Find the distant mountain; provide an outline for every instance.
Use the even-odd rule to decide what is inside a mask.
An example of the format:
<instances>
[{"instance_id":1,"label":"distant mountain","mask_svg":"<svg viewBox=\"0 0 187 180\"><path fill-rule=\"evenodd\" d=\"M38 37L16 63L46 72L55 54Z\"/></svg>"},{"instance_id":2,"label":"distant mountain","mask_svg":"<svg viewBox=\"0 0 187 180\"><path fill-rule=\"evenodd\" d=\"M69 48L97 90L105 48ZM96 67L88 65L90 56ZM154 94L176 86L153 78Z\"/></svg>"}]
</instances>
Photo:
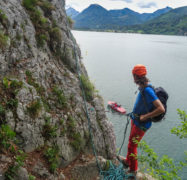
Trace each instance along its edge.
<instances>
[{"instance_id":1,"label":"distant mountain","mask_svg":"<svg viewBox=\"0 0 187 180\"><path fill-rule=\"evenodd\" d=\"M152 13L145 13L141 14L141 20L145 22L149 20L153 19L157 17L170 11L171 10L173 9L170 7L165 7L167 8L159 9L156 11Z\"/></svg>"},{"instance_id":2,"label":"distant mountain","mask_svg":"<svg viewBox=\"0 0 187 180\"><path fill-rule=\"evenodd\" d=\"M129 31L140 32L148 34L161 34L180 35L187 35L187 6L179 8L177 8L172 10L167 13L160 16L145 23L146 24L132 26L130 27L125 27L124 26L123 31Z\"/></svg>"},{"instance_id":3,"label":"distant mountain","mask_svg":"<svg viewBox=\"0 0 187 180\"><path fill-rule=\"evenodd\" d=\"M149 20L159 16L162 14L167 12L171 10L169 7L155 11L154 13L147 13L141 14L130 9L126 8L119 10L107 10L101 6L97 4L93 4L91 5L76 16L73 18L75 22L74 27L76 29L90 29L94 30L118 29L122 28L124 26L128 25L141 24Z\"/></svg>"},{"instance_id":4,"label":"distant mountain","mask_svg":"<svg viewBox=\"0 0 187 180\"><path fill-rule=\"evenodd\" d=\"M99 5L95 4L94 4L92 5L91 5L74 18L75 24L74 22L74 27L76 28L91 29L93 28L98 29L102 28L102 26L104 22L108 22L110 19L109 13L106 9Z\"/></svg>"},{"instance_id":5,"label":"distant mountain","mask_svg":"<svg viewBox=\"0 0 187 180\"><path fill-rule=\"evenodd\" d=\"M76 17L79 13L78 11L77 11L73 8L70 7L67 9L66 10L67 15L71 17L72 18Z\"/></svg>"}]
</instances>

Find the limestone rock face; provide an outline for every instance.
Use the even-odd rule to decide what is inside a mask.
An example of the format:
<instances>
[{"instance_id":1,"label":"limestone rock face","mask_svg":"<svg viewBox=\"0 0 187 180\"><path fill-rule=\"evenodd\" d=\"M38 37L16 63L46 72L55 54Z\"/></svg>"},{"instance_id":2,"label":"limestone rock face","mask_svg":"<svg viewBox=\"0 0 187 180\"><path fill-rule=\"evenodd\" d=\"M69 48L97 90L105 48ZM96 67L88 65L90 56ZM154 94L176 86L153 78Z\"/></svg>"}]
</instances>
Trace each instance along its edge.
<instances>
[{"instance_id":1,"label":"limestone rock face","mask_svg":"<svg viewBox=\"0 0 187 180\"><path fill-rule=\"evenodd\" d=\"M0 0L0 86L0 105L3 109L3 114L0 113L0 123L8 125L16 134L17 143L16 144L16 149L20 149L27 153L40 152L44 153L39 157L50 164L50 148L57 149L58 158L57 167L65 167L79 157L80 153L92 154L92 149L85 106L77 71L77 65L78 63L79 75L87 77L87 73L80 59L80 50L70 30L68 19L65 12L65 0L39 0L35 1L21 0ZM105 158L113 158L116 149L115 144L115 138L112 126L105 116L102 99L93 92L92 99L86 102L90 119L94 142L97 153ZM28 174L36 173L31 169L21 169L20 172L28 172ZM38 175L42 177L42 172ZM28 175L23 175L24 179ZM32 164L33 168L37 166ZM58 175L53 176L58 178ZM15 84L19 82L19 85Z\"/></svg>"}]
</instances>

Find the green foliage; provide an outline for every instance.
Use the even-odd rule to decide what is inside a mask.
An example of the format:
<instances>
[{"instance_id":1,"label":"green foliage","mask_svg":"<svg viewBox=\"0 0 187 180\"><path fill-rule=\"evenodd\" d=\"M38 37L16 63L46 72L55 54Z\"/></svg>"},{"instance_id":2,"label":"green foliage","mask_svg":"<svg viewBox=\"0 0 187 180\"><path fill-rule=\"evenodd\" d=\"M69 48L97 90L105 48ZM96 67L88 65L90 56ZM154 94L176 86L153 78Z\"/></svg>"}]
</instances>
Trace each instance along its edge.
<instances>
[{"instance_id":1,"label":"green foliage","mask_svg":"<svg viewBox=\"0 0 187 180\"><path fill-rule=\"evenodd\" d=\"M44 154L48 161L50 165L50 170L53 174L55 172L58 166L59 152L59 147L57 145L53 145L55 146L49 147L45 150Z\"/></svg>"},{"instance_id":2,"label":"green foliage","mask_svg":"<svg viewBox=\"0 0 187 180\"><path fill-rule=\"evenodd\" d=\"M68 116L67 122L68 128L70 131L71 132L73 132L76 126L74 118L72 116Z\"/></svg>"},{"instance_id":3,"label":"green foliage","mask_svg":"<svg viewBox=\"0 0 187 180\"><path fill-rule=\"evenodd\" d=\"M56 86L54 87L53 87L52 91L57 98L57 101L61 108L67 108L67 100L62 90L60 89Z\"/></svg>"},{"instance_id":4,"label":"green foliage","mask_svg":"<svg viewBox=\"0 0 187 180\"><path fill-rule=\"evenodd\" d=\"M9 81L5 76L3 79L3 84L6 89L10 88L9 87Z\"/></svg>"},{"instance_id":5,"label":"green foliage","mask_svg":"<svg viewBox=\"0 0 187 180\"><path fill-rule=\"evenodd\" d=\"M23 0L22 5L28 10L33 10L36 5L38 1L39 0Z\"/></svg>"},{"instance_id":6,"label":"green foliage","mask_svg":"<svg viewBox=\"0 0 187 180\"><path fill-rule=\"evenodd\" d=\"M14 95L15 96L18 92L21 87L22 87L23 83L22 81L12 80L11 80L6 77L4 77L3 80L3 86L6 90L7 94L9 91L9 93Z\"/></svg>"},{"instance_id":7,"label":"green foliage","mask_svg":"<svg viewBox=\"0 0 187 180\"><path fill-rule=\"evenodd\" d=\"M61 119L59 122L60 125L64 125L64 119Z\"/></svg>"},{"instance_id":8,"label":"green foliage","mask_svg":"<svg viewBox=\"0 0 187 180\"><path fill-rule=\"evenodd\" d=\"M43 17L41 11L37 9L34 9L34 10L30 12L31 18L32 21L36 28L38 28L38 30L42 28L40 23L43 21L41 20Z\"/></svg>"},{"instance_id":9,"label":"green foliage","mask_svg":"<svg viewBox=\"0 0 187 180\"><path fill-rule=\"evenodd\" d=\"M132 154L130 154L139 160L137 161L141 164L140 166L145 170L152 176L159 180L171 180L175 179L180 180L179 173L182 169L183 167L187 165L187 161L185 162L179 162L176 166L173 160L166 155L165 155L160 158L158 156L147 144L145 141L141 141L141 142L136 141L134 142L138 143L138 147L142 150L142 154L137 157L136 157Z\"/></svg>"},{"instance_id":10,"label":"green foliage","mask_svg":"<svg viewBox=\"0 0 187 180\"><path fill-rule=\"evenodd\" d=\"M185 138L187 138L187 116L186 112L179 109L177 110L179 115L179 116L181 120L181 125L177 127L175 127L171 129L171 133L175 134L175 135L179 136L180 139Z\"/></svg>"},{"instance_id":11,"label":"green foliage","mask_svg":"<svg viewBox=\"0 0 187 180\"><path fill-rule=\"evenodd\" d=\"M59 122L60 126L61 124L60 131L61 131L60 134L62 136L64 136L67 131L67 127L65 125L64 119L61 119Z\"/></svg>"},{"instance_id":12,"label":"green foliage","mask_svg":"<svg viewBox=\"0 0 187 180\"><path fill-rule=\"evenodd\" d=\"M77 134L75 131L73 134L72 132L69 136L71 139L70 143L72 147L76 150L80 150L81 148L82 140L81 135L78 131Z\"/></svg>"},{"instance_id":13,"label":"green foliage","mask_svg":"<svg viewBox=\"0 0 187 180\"><path fill-rule=\"evenodd\" d=\"M6 28L7 28L8 20L8 19L4 12L0 9L0 23Z\"/></svg>"},{"instance_id":14,"label":"green foliage","mask_svg":"<svg viewBox=\"0 0 187 180\"><path fill-rule=\"evenodd\" d=\"M36 31L36 38L38 47L43 47L45 43L48 39L48 30L50 29L48 24L48 20L44 17L43 16L40 10L36 8L36 5L40 5L42 3L38 0L24 0L23 3L23 4L29 12L31 19L31 20L35 27Z\"/></svg>"},{"instance_id":15,"label":"green foliage","mask_svg":"<svg viewBox=\"0 0 187 180\"><path fill-rule=\"evenodd\" d=\"M19 150L17 153L18 154L14 157L15 159L15 160L14 164L10 165L6 172L5 173L5 179L8 180L14 180L17 175L18 175L17 173L18 169L24 165L24 161L26 157L27 156L23 153L24 152Z\"/></svg>"},{"instance_id":16,"label":"green foliage","mask_svg":"<svg viewBox=\"0 0 187 180\"><path fill-rule=\"evenodd\" d=\"M40 0L39 5L42 9L44 12L45 16L50 17L51 15L51 11L55 10L55 8L49 1L45 0Z\"/></svg>"},{"instance_id":17,"label":"green foliage","mask_svg":"<svg viewBox=\"0 0 187 180\"><path fill-rule=\"evenodd\" d=\"M6 149L6 150L10 148L11 147L13 142L15 139L16 133L7 125L2 124L0 128L0 147Z\"/></svg>"},{"instance_id":18,"label":"green foliage","mask_svg":"<svg viewBox=\"0 0 187 180\"><path fill-rule=\"evenodd\" d=\"M70 28L74 28L73 27L74 22L70 16L67 16L67 20L70 27Z\"/></svg>"},{"instance_id":19,"label":"green foliage","mask_svg":"<svg viewBox=\"0 0 187 180\"><path fill-rule=\"evenodd\" d=\"M68 138L69 136L71 146L76 150L80 150L81 148L82 141L81 134L78 132L76 132L76 123L72 116L68 116L67 122L68 134Z\"/></svg>"},{"instance_id":20,"label":"green foliage","mask_svg":"<svg viewBox=\"0 0 187 180\"><path fill-rule=\"evenodd\" d=\"M46 121L43 127L42 135L47 139L45 140L48 140L57 136L56 130L57 132L58 128L59 127L51 125L50 121L50 117L46 117L45 120Z\"/></svg>"},{"instance_id":21,"label":"green foliage","mask_svg":"<svg viewBox=\"0 0 187 180\"><path fill-rule=\"evenodd\" d=\"M26 72L25 72L28 84L29 84L34 87L35 87L36 90L38 94L42 96L44 92L44 87L40 86L33 77L31 72L27 70Z\"/></svg>"},{"instance_id":22,"label":"green foliage","mask_svg":"<svg viewBox=\"0 0 187 180\"><path fill-rule=\"evenodd\" d=\"M6 77L5 76L0 84L0 97L1 95L0 102L0 122L2 123L6 122L6 120L5 113L8 109L12 111L15 116L16 116L16 111L18 104L18 98L17 100L16 96L23 84L23 82L21 81L13 80L9 79Z\"/></svg>"},{"instance_id":23,"label":"green foliage","mask_svg":"<svg viewBox=\"0 0 187 180\"><path fill-rule=\"evenodd\" d=\"M10 109L17 108L18 106L18 99L11 99L7 101L6 106L6 107Z\"/></svg>"},{"instance_id":24,"label":"green foliage","mask_svg":"<svg viewBox=\"0 0 187 180\"><path fill-rule=\"evenodd\" d=\"M0 33L0 49L4 50L8 44L8 36L6 36L1 30Z\"/></svg>"},{"instance_id":25,"label":"green foliage","mask_svg":"<svg viewBox=\"0 0 187 180\"><path fill-rule=\"evenodd\" d=\"M89 77L87 77L83 75L80 76L80 77L84 91L85 92L86 100L90 102L91 101L93 100L94 96L95 88L93 84L92 84L88 78Z\"/></svg>"},{"instance_id":26,"label":"green foliage","mask_svg":"<svg viewBox=\"0 0 187 180\"><path fill-rule=\"evenodd\" d=\"M44 109L48 112L50 112L51 107L44 95L42 95L41 99L43 103Z\"/></svg>"},{"instance_id":27,"label":"green foliage","mask_svg":"<svg viewBox=\"0 0 187 180\"><path fill-rule=\"evenodd\" d=\"M0 21L2 21L6 19L7 19L7 17L4 12L0 9Z\"/></svg>"},{"instance_id":28,"label":"green foliage","mask_svg":"<svg viewBox=\"0 0 187 180\"><path fill-rule=\"evenodd\" d=\"M37 178L35 176L31 175L29 175L29 180L35 180Z\"/></svg>"},{"instance_id":29,"label":"green foliage","mask_svg":"<svg viewBox=\"0 0 187 180\"><path fill-rule=\"evenodd\" d=\"M43 103L43 105L46 111L49 112L50 112L51 107L50 106L46 98L45 97L45 90L43 86L38 84L34 78L33 77L31 72L27 70L25 73L26 75L28 85L29 84L34 87L35 87L35 88L37 92L41 97L41 99Z\"/></svg>"},{"instance_id":30,"label":"green foliage","mask_svg":"<svg viewBox=\"0 0 187 180\"><path fill-rule=\"evenodd\" d=\"M62 41L62 36L60 28L56 27L52 28L51 27L50 34L51 39L57 42Z\"/></svg>"},{"instance_id":31,"label":"green foliage","mask_svg":"<svg viewBox=\"0 0 187 180\"><path fill-rule=\"evenodd\" d=\"M10 88L19 89L22 87L23 83L22 81L12 80L10 82L10 87L9 85ZM15 90L14 92L16 92Z\"/></svg>"},{"instance_id":32,"label":"green foliage","mask_svg":"<svg viewBox=\"0 0 187 180\"><path fill-rule=\"evenodd\" d=\"M4 116L5 115L5 111L4 107L0 104L0 116Z\"/></svg>"},{"instance_id":33,"label":"green foliage","mask_svg":"<svg viewBox=\"0 0 187 180\"><path fill-rule=\"evenodd\" d=\"M51 28L52 30L50 23L48 23L48 19L44 17L45 16L49 18L51 18L51 12L56 9L55 8L49 1L45 0L23 0L23 6L27 9L29 13L33 24L34 24L36 31L36 35L35 35L37 42L38 47L44 47L45 42L49 43L49 35L51 32ZM44 16L43 16L41 12L36 6L39 6L44 12ZM60 35L59 38L61 37Z\"/></svg>"},{"instance_id":34,"label":"green foliage","mask_svg":"<svg viewBox=\"0 0 187 180\"><path fill-rule=\"evenodd\" d=\"M30 116L34 118L37 117L42 107L40 100L38 99L39 100L35 100L30 103L27 107L27 111L29 112Z\"/></svg>"},{"instance_id":35,"label":"green foliage","mask_svg":"<svg viewBox=\"0 0 187 180\"><path fill-rule=\"evenodd\" d=\"M48 39L46 35L44 34L39 34L35 36L37 37L36 38L38 47L44 47L45 43Z\"/></svg>"}]
</instances>

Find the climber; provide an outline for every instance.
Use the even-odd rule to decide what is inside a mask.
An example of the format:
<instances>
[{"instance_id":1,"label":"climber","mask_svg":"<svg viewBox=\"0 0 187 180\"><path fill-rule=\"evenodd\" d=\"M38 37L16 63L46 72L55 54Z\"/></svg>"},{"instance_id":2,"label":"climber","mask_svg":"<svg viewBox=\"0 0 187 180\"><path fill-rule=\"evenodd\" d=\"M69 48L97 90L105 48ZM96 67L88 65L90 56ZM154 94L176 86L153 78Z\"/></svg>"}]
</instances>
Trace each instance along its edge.
<instances>
[{"instance_id":1,"label":"climber","mask_svg":"<svg viewBox=\"0 0 187 180\"><path fill-rule=\"evenodd\" d=\"M150 118L152 118L159 115L160 114L164 113L165 111L164 107L161 102L156 95L154 91L151 87L148 86L149 81L147 77L146 78L147 71L145 66L143 65L138 64L133 68L132 72L135 84L137 84L139 88L139 92L137 96L137 98L134 105L133 112L131 116L131 130L129 138L128 149L127 155L126 158L122 158L120 155L120 157L124 165L129 166L129 173L134 174L134 176L136 176L138 168L138 162L136 157L137 155L137 143L134 142L134 139L138 141L139 142L143 137L146 131L151 127L152 123ZM145 99L143 100L142 93L143 91ZM145 105L144 100L146 100L148 107ZM149 112L153 107L155 107L153 111ZM147 112L147 107L150 110L148 111ZM135 156L135 157L131 155L132 154L136 155Z\"/></svg>"}]
</instances>

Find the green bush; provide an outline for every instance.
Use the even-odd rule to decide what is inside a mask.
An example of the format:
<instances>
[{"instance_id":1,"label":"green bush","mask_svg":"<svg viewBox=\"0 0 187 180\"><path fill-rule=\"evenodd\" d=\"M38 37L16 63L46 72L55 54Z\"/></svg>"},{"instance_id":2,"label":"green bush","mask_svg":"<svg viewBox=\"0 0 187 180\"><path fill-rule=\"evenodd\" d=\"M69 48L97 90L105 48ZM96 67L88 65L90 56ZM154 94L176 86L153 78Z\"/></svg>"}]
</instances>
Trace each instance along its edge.
<instances>
[{"instance_id":1,"label":"green bush","mask_svg":"<svg viewBox=\"0 0 187 180\"><path fill-rule=\"evenodd\" d=\"M0 104L0 116L3 116L3 118L5 114L5 110L4 107Z\"/></svg>"},{"instance_id":2,"label":"green bush","mask_svg":"<svg viewBox=\"0 0 187 180\"><path fill-rule=\"evenodd\" d=\"M44 12L45 16L50 17L51 15L51 11L55 10L55 7L48 1L44 0L40 0L39 6L41 7Z\"/></svg>"},{"instance_id":3,"label":"green bush","mask_svg":"<svg viewBox=\"0 0 187 180\"><path fill-rule=\"evenodd\" d=\"M83 88L84 92L85 92L86 100L88 101L92 101L94 97L95 88L93 84L92 84L88 78L89 77L87 77L83 75L81 75L80 78Z\"/></svg>"},{"instance_id":4,"label":"green bush","mask_svg":"<svg viewBox=\"0 0 187 180\"><path fill-rule=\"evenodd\" d=\"M3 78L3 84L2 82L3 86L4 90L5 88L6 93L10 93L8 94L12 95L12 99L13 97L14 99L17 94L19 90L23 85L23 82L22 81L12 80L11 80L6 77Z\"/></svg>"},{"instance_id":5,"label":"green bush","mask_svg":"<svg viewBox=\"0 0 187 180\"><path fill-rule=\"evenodd\" d=\"M18 104L18 98L17 100L16 96L21 88L22 88L24 82L20 81L8 79L7 77L4 77L2 81L2 83L0 83L0 93L1 97L5 97L0 99L0 119L1 123L5 121L6 121L5 115L5 111L8 109L9 109L14 113L12 114L16 115L16 111Z\"/></svg>"},{"instance_id":6,"label":"green bush","mask_svg":"<svg viewBox=\"0 0 187 180\"><path fill-rule=\"evenodd\" d=\"M54 94L55 96L56 94L58 104L63 108L67 108L67 100L62 90L55 86L52 90Z\"/></svg>"},{"instance_id":7,"label":"green bush","mask_svg":"<svg viewBox=\"0 0 187 180\"><path fill-rule=\"evenodd\" d=\"M53 145L55 146L49 147L45 150L44 154L50 165L50 170L53 174L55 172L58 166L59 152L59 147L57 145Z\"/></svg>"},{"instance_id":8,"label":"green bush","mask_svg":"<svg viewBox=\"0 0 187 180\"><path fill-rule=\"evenodd\" d=\"M34 8L37 4L38 0L23 0L22 5L28 10L33 10Z\"/></svg>"},{"instance_id":9,"label":"green bush","mask_svg":"<svg viewBox=\"0 0 187 180\"><path fill-rule=\"evenodd\" d=\"M82 141L81 134L78 132L76 132L76 123L72 116L68 116L67 123L67 128L68 136L70 139L70 145L76 150L80 150L81 148Z\"/></svg>"},{"instance_id":10,"label":"green bush","mask_svg":"<svg viewBox=\"0 0 187 180\"><path fill-rule=\"evenodd\" d=\"M62 41L62 36L60 28L56 27L55 28L51 28L50 33L50 35L51 39L57 42Z\"/></svg>"},{"instance_id":11,"label":"green bush","mask_svg":"<svg viewBox=\"0 0 187 180\"><path fill-rule=\"evenodd\" d=\"M35 87L36 90L38 94L42 96L45 90L44 87L39 85L33 77L31 72L27 70L26 72L25 72L28 84L29 84L34 87Z\"/></svg>"},{"instance_id":12,"label":"green bush","mask_svg":"<svg viewBox=\"0 0 187 180\"><path fill-rule=\"evenodd\" d=\"M180 125L177 127L175 127L171 129L171 133L176 135L179 136L180 139L185 138L187 138L187 116L186 112L179 109L177 110L179 115L179 116L181 120L181 125Z\"/></svg>"},{"instance_id":13,"label":"green bush","mask_svg":"<svg viewBox=\"0 0 187 180\"><path fill-rule=\"evenodd\" d=\"M64 119L62 118L59 122L60 125L64 125Z\"/></svg>"},{"instance_id":14,"label":"green bush","mask_svg":"<svg viewBox=\"0 0 187 180\"><path fill-rule=\"evenodd\" d=\"M69 128L70 132L73 132L75 127L76 127L75 121L72 116L68 116L67 122L68 130Z\"/></svg>"},{"instance_id":15,"label":"green bush","mask_svg":"<svg viewBox=\"0 0 187 180\"><path fill-rule=\"evenodd\" d=\"M70 135L71 139L70 143L73 147L74 149L78 151L79 150L81 149L82 140L81 135L78 131L78 133L73 132L75 133L73 133Z\"/></svg>"},{"instance_id":16,"label":"green bush","mask_svg":"<svg viewBox=\"0 0 187 180\"><path fill-rule=\"evenodd\" d=\"M4 12L0 9L0 21L2 21L6 19L7 19L7 17Z\"/></svg>"},{"instance_id":17,"label":"green bush","mask_svg":"<svg viewBox=\"0 0 187 180\"><path fill-rule=\"evenodd\" d=\"M70 28L74 28L73 27L74 22L70 16L67 16L67 20L70 27Z\"/></svg>"},{"instance_id":18,"label":"green bush","mask_svg":"<svg viewBox=\"0 0 187 180\"><path fill-rule=\"evenodd\" d=\"M0 9L0 22L3 26L7 28L8 23L8 19L4 12Z\"/></svg>"},{"instance_id":19,"label":"green bush","mask_svg":"<svg viewBox=\"0 0 187 180\"><path fill-rule=\"evenodd\" d=\"M6 106L6 107L10 109L17 108L18 106L18 99L11 99L7 101Z\"/></svg>"},{"instance_id":20,"label":"green bush","mask_svg":"<svg viewBox=\"0 0 187 180\"><path fill-rule=\"evenodd\" d=\"M50 140L48 139L53 138L57 136L56 130L57 132L58 128L59 127L51 125L50 120L50 118L46 118L46 121L43 127L42 135L47 139L45 140Z\"/></svg>"},{"instance_id":21,"label":"green bush","mask_svg":"<svg viewBox=\"0 0 187 180\"><path fill-rule=\"evenodd\" d=\"M183 167L187 165L187 161L185 162L180 162L176 165L173 160L174 159L170 158L166 155L163 155L160 159L158 156L154 151L154 150L149 147L145 141L137 142L136 140L136 144L137 143L139 148L142 150L142 154L135 157L132 153L131 155L138 159L138 161L140 165L144 172L147 172L152 176L159 180L171 180L175 179L177 180L181 180L181 178L179 176L179 171L181 171Z\"/></svg>"},{"instance_id":22,"label":"green bush","mask_svg":"<svg viewBox=\"0 0 187 180\"><path fill-rule=\"evenodd\" d=\"M4 33L0 31L0 49L4 50L8 44L8 36L4 35Z\"/></svg>"},{"instance_id":23,"label":"green bush","mask_svg":"<svg viewBox=\"0 0 187 180\"><path fill-rule=\"evenodd\" d=\"M29 180L35 180L36 178L36 177L30 174L29 176Z\"/></svg>"},{"instance_id":24,"label":"green bush","mask_svg":"<svg viewBox=\"0 0 187 180\"><path fill-rule=\"evenodd\" d=\"M30 12L31 19L33 23L37 28L40 27L41 27L40 21L41 23L41 18L43 17L41 11L37 9L34 9L34 10Z\"/></svg>"},{"instance_id":25,"label":"green bush","mask_svg":"<svg viewBox=\"0 0 187 180\"><path fill-rule=\"evenodd\" d=\"M32 117L34 118L37 117L42 107L40 100L35 100L31 102L27 108L27 110L31 116Z\"/></svg>"},{"instance_id":26,"label":"green bush","mask_svg":"<svg viewBox=\"0 0 187 180\"><path fill-rule=\"evenodd\" d=\"M5 179L8 180L14 180L17 175L18 175L17 172L20 167L24 166L24 161L26 157L26 156L24 152L19 150L20 151L18 151L16 156L14 156L14 160L15 160L14 164L10 165L6 171L5 174Z\"/></svg>"},{"instance_id":27,"label":"green bush","mask_svg":"<svg viewBox=\"0 0 187 180\"><path fill-rule=\"evenodd\" d=\"M3 125L5 124L1 125L0 130L0 148L9 149L12 145L12 144L15 139L16 133L13 131L12 130L8 125Z\"/></svg>"},{"instance_id":28,"label":"green bush","mask_svg":"<svg viewBox=\"0 0 187 180\"><path fill-rule=\"evenodd\" d=\"M44 47L45 43L48 39L46 35L44 34L39 34L35 36L37 37L36 38L38 47Z\"/></svg>"}]
</instances>

